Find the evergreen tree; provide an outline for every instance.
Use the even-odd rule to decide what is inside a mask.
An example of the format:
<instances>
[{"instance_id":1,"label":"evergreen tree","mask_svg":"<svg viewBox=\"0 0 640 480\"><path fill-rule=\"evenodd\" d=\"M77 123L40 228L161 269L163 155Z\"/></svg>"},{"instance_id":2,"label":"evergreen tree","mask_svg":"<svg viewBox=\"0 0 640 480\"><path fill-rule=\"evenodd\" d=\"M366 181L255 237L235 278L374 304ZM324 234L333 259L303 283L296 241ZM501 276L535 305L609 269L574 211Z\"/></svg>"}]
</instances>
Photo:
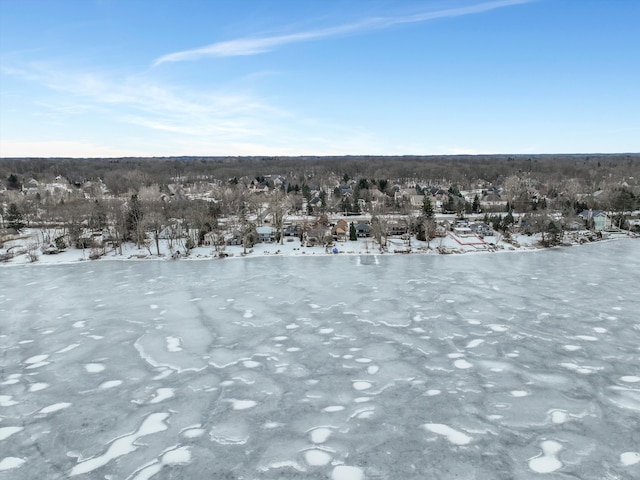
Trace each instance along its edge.
<instances>
[{"instance_id":1,"label":"evergreen tree","mask_svg":"<svg viewBox=\"0 0 640 480\"><path fill-rule=\"evenodd\" d=\"M509 211L502 221L502 229L506 231L509 227L511 225L515 222L515 220L511 212L512 211Z\"/></svg>"},{"instance_id":2,"label":"evergreen tree","mask_svg":"<svg viewBox=\"0 0 640 480\"><path fill-rule=\"evenodd\" d=\"M433 208L431 203L430 196L428 195L424 195L423 203L422 208L423 214L428 218L432 218L434 214Z\"/></svg>"},{"instance_id":3,"label":"evergreen tree","mask_svg":"<svg viewBox=\"0 0 640 480\"><path fill-rule=\"evenodd\" d=\"M144 240L143 216L144 216L141 204L136 193L131 198L129 203L126 220L127 234L128 239L135 241L138 246L140 246Z\"/></svg>"},{"instance_id":4,"label":"evergreen tree","mask_svg":"<svg viewBox=\"0 0 640 480\"><path fill-rule=\"evenodd\" d=\"M321 210L324 212L326 208L326 191L325 193L324 189L321 189L319 196L319 197L321 201Z\"/></svg>"},{"instance_id":5,"label":"evergreen tree","mask_svg":"<svg viewBox=\"0 0 640 480\"><path fill-rule=\"evenodd\" d=\"M7 223L9 228L14 229L19 232L25 227L22 214L15 203L10 203L7 213Z\"/></svg>"},{"instance_id":6,"label":"evergreen tree","mask_svg":"<svg viewBox=\"0 0 640 480\"><path fill-rule=\"evenodd\" d=\"M357 241L357 234L355 226L353 222L350 223L349 232L349 237L350 241Z\"/></svg>"},{"instance_id":7,"label":"evergreen tree","mask_svg":"<svg viewBox=\"0 0 640 480\"><path fill-rule=\"evenodd\" d=\"M417 226L416 239L419 241L426 241L426 232L423 219L422 219L418 222Z\"/></svg>"},{"instance_id":8,"label":"evergreen tree","mask_svg":"<svg viewBox=\"0 0 640 480\"><path fill-rule=\"evenodd\" d=\"M492 225L493 229L497 231L502 229L502 217L500 214L492 219Z\"/></svg>"},{"instance_id":9,"label":"evergreen tree","mask_svg":"<svg viewBox=\"0 0 640 480\"><path fill-rule=\"evenodd\" d=\"M7 188L10 190L19 190L20 188L20 183L17 176L14 174L10 174L7 179Z\"/></svg>"},{"instance_id":10,"label":"evergreen tree","mask_svg":"<svg viewBox=\"0 0 640 480\"><path fill-rule=\"evenodd\" d=\"M559 227L551 220L548 225L547 232L548 233L547 244L548 246L552 246L560 244L562 237L561 231Z\"/></svg>"},{"instance_id":11,"label":"evergreen tree","mask_svg":"<svg viewBox=\"0 0 640 480\"><path fill-rule=\"evenodd\" d=\"M370 187L366 178L361 178L358 183L357 189L367 189Z\"/></svg>"},{"instance_id":12,"label":"evergreen tree","mask_svg":"<svg viewBox=\"0 0 640 480\"><path fill-rule=\"evenodd\" d=\"M475 213L479 213L480 211L480 201L478 196L477 193L474 197L472 207L472 212Z\"/></svg>"}]
</instances>

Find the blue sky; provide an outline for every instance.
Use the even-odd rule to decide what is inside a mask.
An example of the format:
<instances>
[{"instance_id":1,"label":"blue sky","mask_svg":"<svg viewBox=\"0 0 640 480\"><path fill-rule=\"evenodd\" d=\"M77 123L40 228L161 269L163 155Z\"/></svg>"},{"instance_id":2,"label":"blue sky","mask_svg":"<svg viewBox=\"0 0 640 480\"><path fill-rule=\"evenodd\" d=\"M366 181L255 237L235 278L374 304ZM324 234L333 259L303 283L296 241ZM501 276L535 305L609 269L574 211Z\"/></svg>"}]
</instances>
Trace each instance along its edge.
<instances>
[{"instance_id":1,"label":"blue sky","mask_svg":"<svg viewBox=\"0 0 640 480\"><path fill-rule=\"evenodd\" d=\"M312 155L373 154L544 153L640 152L640 0L185 0L0 0L0 157L25 156Z\"/></svg>"}]
</instances>

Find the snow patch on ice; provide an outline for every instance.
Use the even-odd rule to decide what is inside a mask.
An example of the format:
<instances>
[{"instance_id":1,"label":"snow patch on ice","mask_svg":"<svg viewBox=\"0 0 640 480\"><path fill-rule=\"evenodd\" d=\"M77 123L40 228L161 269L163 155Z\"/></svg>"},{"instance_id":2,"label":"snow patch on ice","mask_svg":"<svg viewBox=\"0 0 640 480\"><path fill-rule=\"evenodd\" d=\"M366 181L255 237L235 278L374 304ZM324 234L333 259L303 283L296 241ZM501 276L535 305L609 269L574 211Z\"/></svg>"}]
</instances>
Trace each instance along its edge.
<instances>
[{"instance_id":1,"label":"snow patch on ice","mask_svg":"<svg viewBox=\"0 0 640 480\"><path fill-rule=\"evenodd\" d=\"M496 324L489 324L488 327L495 332L504 332L508 330L508 327L504 325Z\"/></svg>"},{"instance_id":2,"label":"snow patch on ice","mask_svg":"<svg viewBox=\"0 0 640 480\"><path fill-rule=\"evenodd\" d=\"M189 438L196 438L201 436L204 435L205 431L203 428L195 427L197 428L190 428L186 429L181 432L184 437Z\"/></svg>"},{"instance_id":3,"label":"snow patch on ice","mask_svg":"<svg viewBox=\"0 0 640 480\"><path fill-rule=\"evenodd\" d=\"M24 361L25 364L30 365L26 369L35 368L49 364L49 362L44 361L50 356L46 354L41 354L43 355L36 355L29 358Z\"/></svg>"},{"instance_id":4,"label":"snow patch on ice","mask_svg":"<svg viewBox=\"0 0 640 480\"><path fill-rule=\"evenodd\" d=\"M459 359L454 362L454 366L459 369L468 369L474 367L471 363L464 359Z\"/></svg>"},{"instance_id":5,"label":"snow patch on ice","mask_svg":"<svg viewBox=\"0 0 640 480\"><path fill-rule=\"evenodd\" d=\"M174 396L176 391L172 388L159 388L158 387L156 396L151 400L149 402L150 404L154 404L159 403Z\"/></svg>"},{"instance_id":6,"label":"snow patch on ice","mask_svg":"<svg viewBox=\"0 0 640 480\"><path fill-rule=\"evenodd\" d=\"M335 467L332 472L331 476L331 480L364 480L364 472L360 468L352 466L341 465Z\"/></svg>"},{"instance_id":7,"label":"snow patch on ice","mask_svg":"<svg viewBox=\"0 0 640 480\"><path fill-rule=\"evenodd\" d=\"M97 363L89 363L84 365L85 368L88 373L99 373L105 370L105 368L103 364Z\"/></svg>"},{"instance_id":8,"label":"snow patch on ice","mask_svg":"<svg viewBox=\"0 0 640 480\"><path fill-rule=\"evenodd\" d=\"M469 436L444 424L426 424L422 426L429 431L436 434L444 436L449 442L455 445L467 445L472 441L472 437Z\"/></svg>"},{"instance_id":9,"label":"snow patch on ice","mask_svg":"<svg viewBox=\"0 0 640 480\"><path fill-rule=\"evenodd\" d=\"M482 344L485 341L482 339L476 339L472 340L467 344L465 348L474 348Z\"/></svg>"},{"instance_id":10,"label":"snow patch on ice","mask_svg":"<svg viewBox=\"0 0 640 480\"><path fill-rule=\"evenodd\" d=\"M25 462L25 460L21 458L15 457L4 457L0 462L0 471L4 471L12 469L20 468Z\"/></svg>"},{"instance_id":11,"label":"snow patch on ice","mask_svg":"<svg viewBox=\"0 0 640 480\"><path fill-rule=\"evenodd\" d=\"M561 468L564 464L558 459L557 455L562 449L562 445L556 441L548 440L541 443L542 455L529 460L529 468L537 473L551 473Z\"/></svg>"},{"instance_id":12,"label":"snow patch on ice","mask_svg":"<svg viewBox=\"0 0 640 480\"><path fill-rule=\"evenodd\" d=\"M12 426L8 427L4 427L0 428L0 441L4 440L14 434L24 429L22 428L24 427L15 426Z\"/></svg>"},{"instance_id":13,"label":"snow patch on ice","mask_svg":"<svg viewBox=\"0 0 640 480\"><path fill-rule=\"evenodd\" d=\"M324 408L323 411L325 412L332 413L342 411L346 408L345 407L340 405L337 405L333 406L329 406Z\"/></svg>"},{"instance_id":14,"label":"snow patch on ice","mask_svg":"<svg viewBox=\"0 0 640 480\"><path fill-rule=\"evenodd\" d=\"M10 395L0 395L0 406L5 407L16 405L19 403L11 399L14 397Z\"/></svg>"},{"instance_id":15,"label":"snow patch on ice","mask_svg":"<svg viewBox=\"0 0 640 480\"><path fill-rule=\"evenodd\" d=\"M372 397L357 397L353 399L354 404L355 403L364 403L368 402L372 400Z\"/></svg>"},{"instance_id":16,"label":"snow patch on ice","mask_svg":"<svg viewBox=\"0 0 640 480\"><path fill-rule=\"evenodd\" d=\"M576 351L581 349L582 347L574 345L564 345L563 348L568 351Z\"/></svg>"},{"instance_id":17,"label":"snow patch on ice","mask_svg":"<svg viewBox=\"0 0 640 480\"><path fill-rule=\"evenodd\" d=\"M179 337L171 336L167 336L166 339L167 350L170 352L177 352L182 351L181 340Z\"/></svg>"},{"instance_id":18,"label":"snow patch on ice","mask_svg":"<svg viewBox=\"0 0 640 480\"><path fill-rule=\"evenodd\" d=\"M108 389L116 387L122 384L124 382L121 380L112 380L104 382L98 386L99 389Z\"/></svg>"},{"instance_id":19,"label":"snow patch on ice","mask_svg":"<svg viewBox=\"0 0 640 480\"><path fill-rule=\"evenodd\" d=\"M29 392L34 392L39 391L45 389L49 387L49 384L47 383L42 382L38 382L33 384L29 387Z\"/></svg>"},{"instance_id":20,"label":"snow patch on ice","mask_svg":"<svg viewBox=\"0 0 640 480\"><path fill-rule=\"evenodd\" d=\"M574 338L586 341L598 341L598 338L593 336L587 335L576 335Z\"/></svg>"},{"instance_id":21,"label":"snow patch on ice","mask_svg":"<svg viewBox=\"0 0 640 480\"><path fill-rule=\"evenodd\" d=\"M176 465L180 465L188 463L191 461L191 455L190 451L188 447L180 447L169 451L163 454L161 458L162 463L167 464Z\"/></svg>"},{"instance_id":22,"label":"snow patch on ice","mask_svg":"<svg viewBox=\"0 0 640 480\"><path fill-rule=\"evenodd\" d=\"M72 344L71 344L64 348L55 352L57 354L58 354L66 353L80 346L80 344L76 343Z\"/></svg>"},{"instance_id":23,"label":"snow patch on ice","mask_svg":"<svg viewBox=\"0 0 640 480\"><path fill-rule=\"evenodd\" d=\"M640 453L638 452L633 452L629 451L631 452L625 452L620 455L620 460L623 465L628 466L634 465L640 463Z\"/></svg>"},{"instance_id":24,"label":"snow patch on ice","mask_svg":"<svg viewBox=\"0 0 640 480\"><path fill-rule=\"evenodd\" d=\"M306 463L311 466L324 466L330 463L333 457L328 453L322 450L312 449L304 452L304 458Z\"/></svg>"},{"instance_id":25,"label":"snow patch on ice","mask_svg":"<svg viewBox=\"0 0 640 480\"><path fill-rule=\"evenodd\" d=\"M244 410L252 408L256 406L257 404L258 403L252 400L244 400L230 399L228 400L232 405L232 409L235 410Z\"/></svg>"},{"instance_id":26,"label":"snow patch on ice","mask_svg":"<svg viewBox=\"0 0 640 480\"><path fill-rule=\"evenodd\" d=\"M27 369L32 369L39 368L46 365L50 364L50 362L44 361L36 363L34 363L24 368Z\"/></svg>"},{"instance_id":27,"label":"snow patch on ice","mask_svg":"<svg viewBox=\"0 0 640 480\"><path fill-rule=\"evenodd\" d=\"M73 404L66 402L61 402L59 403L53 404L48 406L41 409L38 413L45 414L56 412L67 408Z\"/></svg>"},{"instance_id":28,"label":"snow patch on ice","mask_svg":"<svg viewBox=\"0 0 640 480\"><path fill-rule=\"evenodd\" d=\"M154 413L145 418L138 430L132 433L116 439L112 443L104 454L81 462L74 466L69 475L74 476L91 472L107 464L111 461L115 459L133 452L137 449L136 441L141 437L163 431L168 428L165 421L169 416L169 413Z\"/></svg>"},{"instance_id":29,"label":"snow patch on ice","mask_svg":"<svg viewBox=\"0 0 640 480\"><path fill-rule=\"evenodd\" d=\"M359 391L365 390L371 388L372 384L370 382L364 381L356 381L354 382L353 383L353 388Z\"/></svg>"},{"instance_id":30,"label":"snow patch on ice","mask_svg":"<svg viewBox=\"0 0 640 480\"><path fill-rule=\"evenodd\" d=\"M316 444L320 444L325 442L330 436L332 432L331 428L323 427L318 427L309 431L309 435L312 442Z\"/></svg>"}]
</instances>

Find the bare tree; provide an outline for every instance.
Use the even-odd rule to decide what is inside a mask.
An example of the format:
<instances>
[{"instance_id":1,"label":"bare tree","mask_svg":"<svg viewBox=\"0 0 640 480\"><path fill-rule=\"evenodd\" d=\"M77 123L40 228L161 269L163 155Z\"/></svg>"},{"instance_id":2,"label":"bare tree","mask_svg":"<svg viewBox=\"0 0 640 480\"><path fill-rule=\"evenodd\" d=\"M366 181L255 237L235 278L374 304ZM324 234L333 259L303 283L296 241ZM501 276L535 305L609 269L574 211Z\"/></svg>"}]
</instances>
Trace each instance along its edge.
<instances>
[{"instance_id":1,"label":"bare tree","mask_svg":"<svg viewBox=\"0 0 640 480\"><path fill-rule=\"evenodd\" d=\"M387 245L388 229L388 222L387 218L380 216L374 215L371 220L371 229L372 235L378 244L381 251L386 249Z\"/></svg>"}]
</instances>

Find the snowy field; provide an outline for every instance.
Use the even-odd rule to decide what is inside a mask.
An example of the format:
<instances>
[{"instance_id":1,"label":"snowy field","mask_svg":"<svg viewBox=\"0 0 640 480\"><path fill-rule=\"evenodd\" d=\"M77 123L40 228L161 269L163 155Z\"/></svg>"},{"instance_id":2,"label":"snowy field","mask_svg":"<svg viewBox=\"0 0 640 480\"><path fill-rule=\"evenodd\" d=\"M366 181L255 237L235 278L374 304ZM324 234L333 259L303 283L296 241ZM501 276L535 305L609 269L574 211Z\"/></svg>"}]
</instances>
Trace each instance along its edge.
<instances>
[{"instance_id":1,"label":"snowy field","mask_svg":"<svg viewBox=\"0 0 640 480\"><path fill-rule=\"evenodd\" d=\"M193 262L103 261L58 265L14 265L0 270L0 479L332 479L640 479L640 241L624 240L583 246L503 255L336 255L274 256Z\"/></svg>"}]
</instances>

